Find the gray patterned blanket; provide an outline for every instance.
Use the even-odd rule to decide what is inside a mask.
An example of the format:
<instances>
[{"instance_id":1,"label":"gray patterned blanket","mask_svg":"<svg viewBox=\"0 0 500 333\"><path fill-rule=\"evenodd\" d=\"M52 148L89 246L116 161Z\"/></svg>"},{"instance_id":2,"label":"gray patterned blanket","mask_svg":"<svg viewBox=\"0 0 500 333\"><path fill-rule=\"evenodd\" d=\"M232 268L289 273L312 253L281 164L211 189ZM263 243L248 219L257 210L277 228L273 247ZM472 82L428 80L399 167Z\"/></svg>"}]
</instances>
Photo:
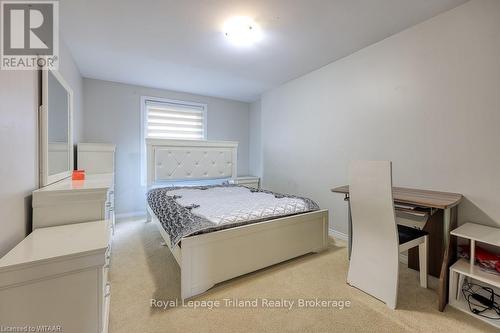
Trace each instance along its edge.
<instances>
[{"instance_id":1,"label":"gray patterned blanket","mask_svg":"<svg viewBox=\"0 0 500 333\"><path fill-rule=\"evenodd\" d=\"M242 186L225 184L225 185L196 186L192 187L168 187L152 189L147 193L147 200L150 207L169 236L173 246L177 245L183 237L225 229L301 213L318 210L319 206L311 199L285 194L280 194L265 190L249 189ZM248 202L250 208L246 209L239 206L234 208L234 213L221 213L217 203L217 199L221 207L226 205L226 211L229 199L232 195L236 196L243 191L239 189L245 189L246 195L242 199ZM186 202L182 195L175 193L191 194L192 190L202 191L223 193L227 199L208 196L201 196L200 202L208 207L200 207L196 200ZM262 200L267 200L263 197L283 200L276 200L280 205L271 204L255 212L251 211L257 207L262 207ZM295 203L300 202L300 207L293 209L286 209L291 207L289 202L282 203L287 198ZM271 195L272 197L266 196L261 194Z\"/></svg>"}]
</instances>

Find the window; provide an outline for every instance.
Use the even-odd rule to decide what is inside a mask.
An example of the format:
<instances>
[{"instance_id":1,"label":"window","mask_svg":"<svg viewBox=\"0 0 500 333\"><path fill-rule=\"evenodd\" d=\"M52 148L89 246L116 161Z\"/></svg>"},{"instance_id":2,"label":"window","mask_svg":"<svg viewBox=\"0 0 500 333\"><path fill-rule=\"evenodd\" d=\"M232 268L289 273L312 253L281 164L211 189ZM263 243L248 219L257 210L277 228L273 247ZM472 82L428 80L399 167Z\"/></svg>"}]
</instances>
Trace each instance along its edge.
<instances>
[{"instance_id":1,"label":"window","mask_svg":"<svg viewBox=\"0 0 500 333\"><path fill-rule=\"evenodd\" d=\"M155 98L143 98L145 111L144 118L145 122L144 127L144 138L184 139L191 140L202 140L206 139L206 105L197 103L168 100Z\"/></svg>"},{"instance_id":2,"label":"window","mask_svg":"<svg viewBox=\"0 0 500 333\"><path fill-rule=\"evenodd\" d=\"M207 105L198 103L171 100L153 97L141 96L141 112L142 126L141 135L142 139L141 150L141 184L146 187L146 138L178 139L185 140L205 140L207 137Z\"/></svg>"}]
</instances>

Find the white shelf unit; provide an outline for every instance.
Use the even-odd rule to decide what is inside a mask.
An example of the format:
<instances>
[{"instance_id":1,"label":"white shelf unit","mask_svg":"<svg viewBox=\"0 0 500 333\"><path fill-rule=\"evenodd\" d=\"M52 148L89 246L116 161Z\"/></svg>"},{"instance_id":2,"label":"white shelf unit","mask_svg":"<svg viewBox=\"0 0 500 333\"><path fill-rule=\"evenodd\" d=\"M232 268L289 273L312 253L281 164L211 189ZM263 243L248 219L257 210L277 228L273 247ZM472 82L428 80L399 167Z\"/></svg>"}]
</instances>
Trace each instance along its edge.
<instances>
[{"instance_id":1,"label":"white shelf unit","mask_svg":"<svg viewBox=\"0 0 500 333\"><path fill-rule=\"evenodd\" d=\"M476 242L500 247L500 229L473 223L467 223L452 231L451 235L461 238L470 240L470 260L468 261L462 258L458 260L455 264L450 267L449 296L449 302L450 306L469 314L495 327L500 328L500 320L489 319L472 313L470 310L467 302L462 295L462 286L466 276L476 282L489 286L496 290L500 290L500 276L482 270L474 263ZM483 314L494 316L497 314L491 310Z\"/></svg>"}]
</instances>

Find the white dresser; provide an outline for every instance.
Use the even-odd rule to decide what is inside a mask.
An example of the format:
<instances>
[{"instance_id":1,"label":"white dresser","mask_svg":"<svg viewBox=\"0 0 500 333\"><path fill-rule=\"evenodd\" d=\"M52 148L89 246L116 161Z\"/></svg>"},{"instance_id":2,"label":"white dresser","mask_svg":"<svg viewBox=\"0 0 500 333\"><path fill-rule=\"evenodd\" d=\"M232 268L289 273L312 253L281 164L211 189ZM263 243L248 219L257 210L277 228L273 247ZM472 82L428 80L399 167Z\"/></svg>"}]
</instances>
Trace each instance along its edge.
<instances>
[{"instance_id":1,"label":"white dresser","mask_svg":"<svg viewBox=\"0 0 500 333\"><path fill-rule=\"evenodd\" d=\"M110 220L110 228L114 230L114 174L102 174L86 175L86 180L74 181L69 178L39 189L33 192L32 207L33 205L33 229L61 225L91 221L100 220Z\"/></svg>"},{"instance_id":2,"label":"white dresser","mask_svg":"<svg viewBox=\"0 0 500 333\"><path fill-rule=\"evenodd\" d=\"M0 260L0 323L5 327L38 327L44 325L53 326L55 331L78 333L98 333L107 332L109 314L110 288L107 278L110 246L109 221L97 221L36 229L27 237Z\"/></svg>"}]
</instances>

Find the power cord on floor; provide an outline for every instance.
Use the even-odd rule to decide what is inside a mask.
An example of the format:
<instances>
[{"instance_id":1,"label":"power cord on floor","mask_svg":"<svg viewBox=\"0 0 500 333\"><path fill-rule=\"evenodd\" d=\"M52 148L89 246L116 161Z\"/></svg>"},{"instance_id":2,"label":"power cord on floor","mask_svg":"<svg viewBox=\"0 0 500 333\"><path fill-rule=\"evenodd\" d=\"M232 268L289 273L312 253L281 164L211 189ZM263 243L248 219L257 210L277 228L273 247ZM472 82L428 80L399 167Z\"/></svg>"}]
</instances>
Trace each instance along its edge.
<instances>
[{"instance_id":1,"label":"power cord on floor","mask_svg":"<svg viewBox=\"0 0 500 333\"><path fill-rule=\"evenodd\" d=\"M462 292L468 304L470 311L475 314L482 317L489 319L496 320L500 320L500 307L497 301L500 297L500 295L496 294L492 288L486 287L470 282L465 278L462 288ZM498 315L496 316L486 315L485 312L491 310Z\"/></svg>"}]
</instances>

